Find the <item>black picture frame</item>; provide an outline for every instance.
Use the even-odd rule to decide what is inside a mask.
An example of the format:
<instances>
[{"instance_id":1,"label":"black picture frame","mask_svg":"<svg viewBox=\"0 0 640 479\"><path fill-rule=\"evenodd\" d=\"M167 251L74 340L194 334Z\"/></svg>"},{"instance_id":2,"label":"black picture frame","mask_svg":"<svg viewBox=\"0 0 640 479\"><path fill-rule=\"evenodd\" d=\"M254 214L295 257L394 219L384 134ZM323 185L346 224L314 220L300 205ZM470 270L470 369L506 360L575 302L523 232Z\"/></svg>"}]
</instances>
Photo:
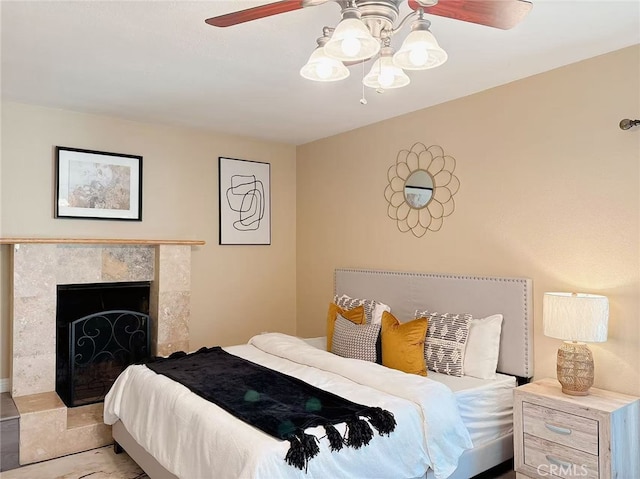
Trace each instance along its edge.
<instances>
[{"instance_id":1,"label":"black picture frame","mask_svg":"<svg viewBox=\"0 0 640 479\"><path fill-rule=\"evenodd\" d=\"M132 221L142 221L142 156L57 146L55 152L55 168L56 178L54 208L54 218L115 220Z\"/></svg>"},{"instance_id":2,"label":"black picture frame","mask_svg":"<svg viewBox=\"0 0 640 479\"><path fill-rule=\"evenodd\" d=\"M219 208L219 245L271 245L270 168L269 163L223 157L218 158Z\"/></svg>"}]
</instances>

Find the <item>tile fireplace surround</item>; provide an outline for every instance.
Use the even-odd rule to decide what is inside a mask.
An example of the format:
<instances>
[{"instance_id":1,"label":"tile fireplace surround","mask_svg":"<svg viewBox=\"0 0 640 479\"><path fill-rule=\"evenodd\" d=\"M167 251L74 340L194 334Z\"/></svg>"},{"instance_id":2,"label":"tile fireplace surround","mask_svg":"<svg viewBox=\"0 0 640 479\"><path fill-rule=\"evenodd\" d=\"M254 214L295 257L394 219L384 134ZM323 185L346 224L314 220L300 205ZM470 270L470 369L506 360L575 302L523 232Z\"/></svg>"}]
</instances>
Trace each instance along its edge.
<instances>
[{"instance_id":1,"label":"tile fireplace surround","mask_svg":"<svg viewBox=\"0 0 640 479\"><path fill-rule=\"evenodd\" d=\"M205 244L201 241L34 239L1 239L0 244L11 244L12 312L13 329L12 344L12 396L20 414L20 463L23 465L107 445L112 442L110 428L102 422L103 403L95 404L68 409L55 392L56 368L56 297L57 285L86 283L150 281L151 351L153 355L167 355L178 350L189 351L190 281L191 246Z\"/></svg>"}]
</instances>

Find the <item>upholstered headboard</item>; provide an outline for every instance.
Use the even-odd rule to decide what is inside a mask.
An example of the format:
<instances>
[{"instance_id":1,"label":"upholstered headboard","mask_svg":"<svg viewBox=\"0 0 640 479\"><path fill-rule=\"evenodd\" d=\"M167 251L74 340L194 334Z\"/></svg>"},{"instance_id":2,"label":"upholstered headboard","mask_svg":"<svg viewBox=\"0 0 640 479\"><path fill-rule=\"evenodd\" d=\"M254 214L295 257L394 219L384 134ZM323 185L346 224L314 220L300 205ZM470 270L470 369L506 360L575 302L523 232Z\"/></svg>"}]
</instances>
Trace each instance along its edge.
<instances>
[{"instance_id":1,"label":"upholstered headboard","mask_svg":"<svg viewBox=\"0 0 640 479\"><path fill-rule=\"evenodd\" d=\"M360 298L374 299L389 305L393 314L402 322L413 319L416 309L455 313L470 313L475 317L480 318L499 313L504 315L501 337L500 352L497 371L503 373L528 378L533 377L533 325L532 280L525 278L490 277L381 271L350 269L336 269L334 281L334 293Z\"/></svg>"}]
</instances>

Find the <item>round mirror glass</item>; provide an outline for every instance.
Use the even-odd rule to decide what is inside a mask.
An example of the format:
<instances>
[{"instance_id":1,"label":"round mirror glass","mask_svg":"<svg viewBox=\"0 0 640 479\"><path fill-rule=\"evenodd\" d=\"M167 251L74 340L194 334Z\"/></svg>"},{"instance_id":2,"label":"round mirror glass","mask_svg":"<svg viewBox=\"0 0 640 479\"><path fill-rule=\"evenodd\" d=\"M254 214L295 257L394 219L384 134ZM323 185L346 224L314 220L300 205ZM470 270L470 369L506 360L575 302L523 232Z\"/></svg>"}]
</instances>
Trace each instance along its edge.
<instances>
[{"instance_id":1,"label":"round mirror glass","mask_svg":"<svg viewBox=\"0 0 640 479\"><path fill-rule=\"evenodd\" d=\"M404 188L404 194L408 205L415 209L420 209L425 207L431 199L433 194L433 179L426 170L415 170L407 179Z\"/></svg>"}]
</instances>

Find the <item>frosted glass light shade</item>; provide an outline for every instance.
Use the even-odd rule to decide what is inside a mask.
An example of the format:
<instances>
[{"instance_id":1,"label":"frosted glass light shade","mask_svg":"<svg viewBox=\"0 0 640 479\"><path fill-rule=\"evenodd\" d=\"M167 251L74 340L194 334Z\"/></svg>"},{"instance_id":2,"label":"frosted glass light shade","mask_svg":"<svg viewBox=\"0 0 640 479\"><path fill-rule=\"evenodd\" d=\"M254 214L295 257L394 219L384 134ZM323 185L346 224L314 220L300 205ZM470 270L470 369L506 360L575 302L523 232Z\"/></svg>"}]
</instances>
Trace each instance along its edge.
<instances>
[{"instance_id":1,"label":"frosted glass light shade","mask_svg":"<svg viewBox=\"0 0 640 479\"><path fill-rule=\"evenodd\" d=\"M409 84L410 80L401 68L397 67L393 62L392 56L383 55L375 61L370 71L363 80L365 86L376 89L391 89L403 87Z\"/></svg>"},{"instance_id":2,"label":"frosted glass light shade","mask_svg":"<svg viewBox=\"0 0 640 479\"><path fill-rule=\"evenodd\" d=\"M324 48L327 55L341 61L355 61L364 60L370 58L378 53L380 49L380 42L372 36L365 24L359 18L344 18L338 25Z\"/></svg>"},{"instance_id":3,"label":"frosted glass light shade","mask_svg":"<svg viewBox=\"0 0 640 479\"><path fill-rule=\"evenodd\" d=\"M341 62L327 55L324 49L321 45L312 53L307 63L300 69L300 75L305 78L310 80L323 82L338 81L347 78L350 73L347 67Z\"/></svg>"},{"instance_id":4,"label":"frosted glass light shade","mask_svg":"<svg viewBox=\"0 0 640 479\"><path fill-rule=\"evenodd\" d=\"M424 70L437 67L445 63L448 58L447 54L439 45L432 33L427 30L413 30L405 39L399 51L395 53L393 59L395 64L402 69L411 70Z\"/></svg>"},{"instance_id":5,"label":"frosted glass light shade","mask_svg":"<svg viewBox=\"0 0 640 479\"><path fill-rule=\"evenodd\" d=\"M607 334L609 311L609 305L607 296L577 293L564 293L553 292L543 294L543 328L545 336L566 340L584 342L603 342L607 340Z\"/></svg>"}]
</instances>

